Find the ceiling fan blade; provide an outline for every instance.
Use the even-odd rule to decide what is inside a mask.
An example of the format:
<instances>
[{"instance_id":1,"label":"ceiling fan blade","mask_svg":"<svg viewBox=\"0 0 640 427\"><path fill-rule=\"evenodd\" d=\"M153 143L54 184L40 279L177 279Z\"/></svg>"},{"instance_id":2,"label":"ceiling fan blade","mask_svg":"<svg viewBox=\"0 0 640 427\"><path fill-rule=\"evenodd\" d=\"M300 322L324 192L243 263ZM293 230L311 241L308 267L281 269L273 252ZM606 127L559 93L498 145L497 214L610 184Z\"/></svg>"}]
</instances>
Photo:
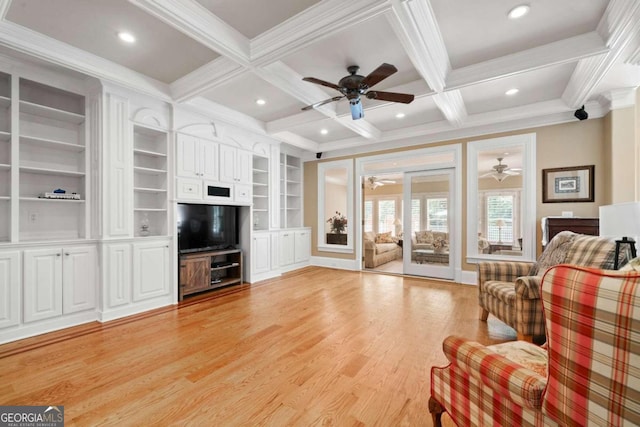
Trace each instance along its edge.
<instances>
[{"instance_id":1,"label":"ceiling fan blade","mask_svg":"<svg viewBox=\"0 0 640 427\"><path fill-rule=\"evenodd\" d=\"M329 103L332 102L337 101L345 97L343 96L337 96L330 98L304 107L301 109L304 111L310 110Z\"/></svg>"},{"instance_id":2,"label":"ceiling fan blade","mask_svg":"<svg viewBox=\"0 0 640 427\"><path fill-rule=\"evenodd\" d=\"M384 63L381 65L364 78L361 83L361 86L371 87L398 71L396 67L390 64Z\"/></svg>"},{"instance_id":3,"label":"ceiling fan blade","mask_svg":"<svg viewBox=\"0 0 640 427\"><path fill-rule=\"evenodd\" d=\"M385 179L377 181L384 184L394 184L397 182L393 180L383 180Z\"/></svg>"},{"instance_id":4,"label":"ceiling fan blade","mask_svg":"<svg viewBox=\"0 0 640 427\"><path fill-rule=\"evenodd\" d=\"M396 102L408 104L414 100L414 95L410 94L397 93L393 92L370 91L365 94L368 99L374 99L386 101Z\"/></svg>"},{"instance_id":5,"label":"ceiling fan blade","mask_svg":"<svg viewBox=\"0 0 640 427\"><path fill-rule=\"evenodd\" d=\"M338 90L339 92L341 88L337 85L326 81L311 77L304 77L303 80L309 82L321 85Z\"/></svg>"},{"instance_id":6,"label":"ceiling fan blade","mask_svg":"<svg viewBox=\"0 0 640 427\"><path fill-rule=\"evenodd\" d=\"M510 170L506 170L502 173L509 175L514 176L520 175L520 172L509 169Z\"/></svg>"}]
</instances>

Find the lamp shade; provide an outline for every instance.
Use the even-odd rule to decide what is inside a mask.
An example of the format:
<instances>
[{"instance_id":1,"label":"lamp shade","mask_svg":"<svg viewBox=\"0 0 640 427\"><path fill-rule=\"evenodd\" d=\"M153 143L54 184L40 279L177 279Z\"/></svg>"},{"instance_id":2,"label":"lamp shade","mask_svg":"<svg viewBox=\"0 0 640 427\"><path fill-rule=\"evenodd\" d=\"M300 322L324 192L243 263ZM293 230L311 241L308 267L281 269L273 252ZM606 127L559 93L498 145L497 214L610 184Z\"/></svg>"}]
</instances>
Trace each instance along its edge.
<instances>
[{"instance_id":1,"label":"lamp shade","mask_svg":"<svg viewBox=\"0 0 640 427\"><path fill-rule=\"evenodd\" d=\"M393 223L393 225L399 226L397 225L402 225L402 223L400 219L398 218L396 218Z\"/></svg>"},{"instance_id":2,"label":"lamp shade","mask_svg":"<svg viewBox=\"0 0 640 427\"><path fill-rule=\"evenodd\" d=\"M499 227L503 227L506 226L506 221L502 219L499 219L495 221L495 225Z\"/></svg>"},{"instance_id":3,"label":"lamp shade","mask_svg":"<svg viewBox=\"0 0 640 427\"><path fill-rule=\"evenodd\" d=\"M599 235L605 237L613 237L617 238L626 237L631 237L636 238L640 236L640 202L630 202L611 205L600 206L599 211Z\"/></svg>"}]
</instances>

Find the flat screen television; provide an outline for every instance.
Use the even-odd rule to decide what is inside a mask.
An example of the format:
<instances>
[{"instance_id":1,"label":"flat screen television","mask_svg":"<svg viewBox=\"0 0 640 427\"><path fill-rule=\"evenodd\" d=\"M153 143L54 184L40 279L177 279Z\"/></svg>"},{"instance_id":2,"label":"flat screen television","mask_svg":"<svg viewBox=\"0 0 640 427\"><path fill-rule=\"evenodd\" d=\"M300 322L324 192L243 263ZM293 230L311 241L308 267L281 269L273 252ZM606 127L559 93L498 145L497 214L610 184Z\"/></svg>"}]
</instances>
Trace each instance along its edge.
<instances>
[{"instance_id":1,"label":"flat screen television","mask_svg":"<svg viewBox=\"0 0 640 427\"><path fill-rule=\"evenodd\" d=\"M180 253L235 248L238 242L238 206L194 204L182 204L178 205L178 245Z\"/></svg>"}]
</instances>

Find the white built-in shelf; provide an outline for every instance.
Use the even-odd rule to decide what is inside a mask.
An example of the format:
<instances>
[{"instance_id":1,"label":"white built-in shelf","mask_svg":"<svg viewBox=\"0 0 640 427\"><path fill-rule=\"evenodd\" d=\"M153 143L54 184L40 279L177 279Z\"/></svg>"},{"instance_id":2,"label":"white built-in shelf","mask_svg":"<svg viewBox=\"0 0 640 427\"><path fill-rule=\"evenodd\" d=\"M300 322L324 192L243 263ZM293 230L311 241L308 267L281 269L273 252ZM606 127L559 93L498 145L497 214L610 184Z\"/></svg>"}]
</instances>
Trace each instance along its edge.
<instances>
[{"instance_id":1,"label":"white built-in shelf","mask_svg":"<svg viewBox=\"0 0 640 427\"><path fill-rule=\"evenodd\" d=\"M6 201L10 200L10 196L0 196L0 201Z\"/></svg>"},{"instance_id":2,"label":"white built-in shelf","mask_svg":"<svg viewBox=\"0 0 640 427\"><path fill-rule=\"evenodd\" d=\"M268 185L269 184L265 183L254 182L253 185L255 187L267 187Z\"/></svg>"},{"instance_id":3,"label":"white built-in shelf","mask_svg":"<svg viewBox=\"0 0 640 427\"><path fill-rule=\"evenodd\" d=\"M148 150L134 149L134 153L148 156L157 157L167 157L167 154L159 152L150 151Z\"/></svg>"},{"instance_id":4,"label":"white built-in shelf","mask_svg":"<svg viewBox=\"0 0 640 427\"><path fill-rule=\"evenodd\" d=\"M255 194L254 193L253 198L268 198L268 196L266 195L261 195Z\"/></svg>"},{"instance_id":5,"label":"white built-in shelf","mask_svg":"<svg viewBox=\"0 0 640 427\"><path fill-rule=\"evenodd\" d=\"M140 167L134 167L134 172L150 175L154 175L165 174L166 170L150 168Z\"/></svg>"},{"instance_id":6,"label":"white built-in shelf","mask_svg":"<svg viewBox=\"0 0 640 427\"><path fill-rule=\"evenodd\" d=\"M268 173L268 171L263 169L255 168L253 168L253 172L256 173L260 173L264 174Z\"/></svg>"},{"instance_id":7,"label":"white built-in shelf","mask_svg":"<svg viewBox=\"0 0 640 427\"><path fill-rule=\"evenodd\" d=\"M85 150L85 146L81 145L43 138L21 135L20 138L20 142L25 143L36 146L44 147L48 147L57 149L69 151L82 152Z\"/></svg>"},{"instance_id":8,"label":"white built-in shelf","mask_svg":"<svg viewBox=\"0 0 640 427\"><path fill-rule=\"evenodd\" d=\"M11 104L11 99L5 96L0 96L0 108L6 108L10 106Z\"/></svg>"},{"instance_id":9,"label":"white built-in shelf","mask_svg":"<svg viewBox=\"0 0 640 427\"><path fill-rule=\"evenodd\" d=\"M20 112L34 115L55 120L62 121L75 124L79 124L83 123L85 119L84 115L74 113L50 107L21 100L20 103Z\"/></svg>"},{"instance_id":10,"label":"white built-in shelf","mask_svg":"<svg viewBox=\"0 0 640 427\"><path fill-rule=\"evenodd\" d=\"M294 198L299 198L302 196L295 194L287 194L287 197Z\"/></svg>"},{"instance_id":11,"label":"white built-in shelf","mask_svg":"<svg viewBox=\"0 0 640 427\"><path fill-rule=\"evenodd\" d=\"M0 131L0 141L5 141L5 142L10 140L11 138L11 133L9 132L4 131Z\"/></svg>"},{"instance_id":12,"label":"white built-in shelf","mask_svg":"<svg viewBox=\"0 0 640 427\"><path fill-rule=\"evenodd\" d=\"M63 199L54 199L34 197L20 197L19 199L20 201L29 202L35 202L56 203L85 203L85 200Z\"/></svg>"},{"instance_id":13,"label":"white built-in shelf","mask_svg":"<svg viewBox=\"0 0 640 427\"><path fill-rule=\"evenodd\" d=\"M134 211L139 212L166 212L167 210L168 209L158 208L135 208Z\"/></svg>"},{"instance_id":14,"label":"white built-in shelf","mask_svg":"<svg viewBox=\"0 0 640 427\"><path fill-rule=\"evenodd\" d=\"M8 164L1 164L0 162L0 171L4 170L8 170L12 167Z\"/></svg>"},{"instance_id":15,"label":"white built-in shelf","mask_svg":"<svg viewBox=\"0 0 640 427\"><path fill-rule=\"evenodd\" d=\"M253 211L256 212L268 212L268 210L266 209L258 209L254 208Z\"/></svg>"},{"instance_id":16,"label":"white built-in shelf","mask_svg":"<svg viewBox=\"0 0 640 427\"><path fill-rule=\"evenodd\" d=\"M70 171L54 169L46 168L32 167L24 166L19 167L20 172L27 173L41 174L52 175L66 176L79 177L85 176L85 172Z\"/></svg>"},{"instance_id":17,"label":"white built-in shelf","mask_svg":"<svg viewBox=\"0 0 640 427\"><path fill-rule=\"evenodd\" d=\"M287 180L287 182L286 180L287 184L300 184L300 181L292 180Z\"/></svg>"},{"instance_id":18,"label":"white built-in shelf","mask_svg":"<svg viewBox=\"0 0 640 427\"><path fill-rule=\"evenodd\" d=\"M294 165L288 164L287 165L287 169L294 170L296 170L301 169L299 167Z\"/></svg>"},{"instance_id":19,"label":"white built-in shelf","mask_svg":"<svg viewBox=\"0 0 640 427\"><path fill-rule=\"evenodd\" d=\"M140 193L154 193L152 194L161 193L165 193L168 191L165 189L150 188L134 187L134 191Z\"/></svg>"}]
</instances>

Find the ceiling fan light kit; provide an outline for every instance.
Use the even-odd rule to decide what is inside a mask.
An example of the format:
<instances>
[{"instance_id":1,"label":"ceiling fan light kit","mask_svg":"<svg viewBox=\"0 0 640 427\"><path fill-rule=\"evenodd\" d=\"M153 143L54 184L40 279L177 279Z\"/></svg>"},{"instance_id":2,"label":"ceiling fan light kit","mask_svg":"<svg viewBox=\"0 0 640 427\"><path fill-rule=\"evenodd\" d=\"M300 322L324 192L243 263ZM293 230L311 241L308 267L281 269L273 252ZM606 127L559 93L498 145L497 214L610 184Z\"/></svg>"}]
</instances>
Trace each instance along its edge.
<instances>
[{"instance_id":1,"label":"ceiling fan light kit","mask_svg":"<svg viewBox=\"0 0 640 427\"><path fill-rule=\"evenodd\" d=\"M520 174L518 171L510 169L508 165L501 162L505 159L499 156L498 160L498 164L492 167L493 170L481 176L482 177L493 177L496 181L501 182L510 176L518 175Z\"/></svg>"},{"instance_id":2,"label":"ceiling fan light kit","mask_svg":"<svg viewBox=\"0 0 640 427\"><path fill-rule=\"evenodd\" d=\"M366 77L358 74L359 67L355 65L347 67L347 71L351 74L342 78L337 85L329 82L312 77L306 77L302 80L309 82L332 88L343 94L307 106L301 109L304 111L320 107L321 106L345 98L349 100L352 119L355 120L363 118L364 112L360 96L364 96L371 99L409 104L413 101L415 95L393 92L369 91L370 88L398 71L396 67L390 64L383 63Z\"/></svg>"}]
</instances>

